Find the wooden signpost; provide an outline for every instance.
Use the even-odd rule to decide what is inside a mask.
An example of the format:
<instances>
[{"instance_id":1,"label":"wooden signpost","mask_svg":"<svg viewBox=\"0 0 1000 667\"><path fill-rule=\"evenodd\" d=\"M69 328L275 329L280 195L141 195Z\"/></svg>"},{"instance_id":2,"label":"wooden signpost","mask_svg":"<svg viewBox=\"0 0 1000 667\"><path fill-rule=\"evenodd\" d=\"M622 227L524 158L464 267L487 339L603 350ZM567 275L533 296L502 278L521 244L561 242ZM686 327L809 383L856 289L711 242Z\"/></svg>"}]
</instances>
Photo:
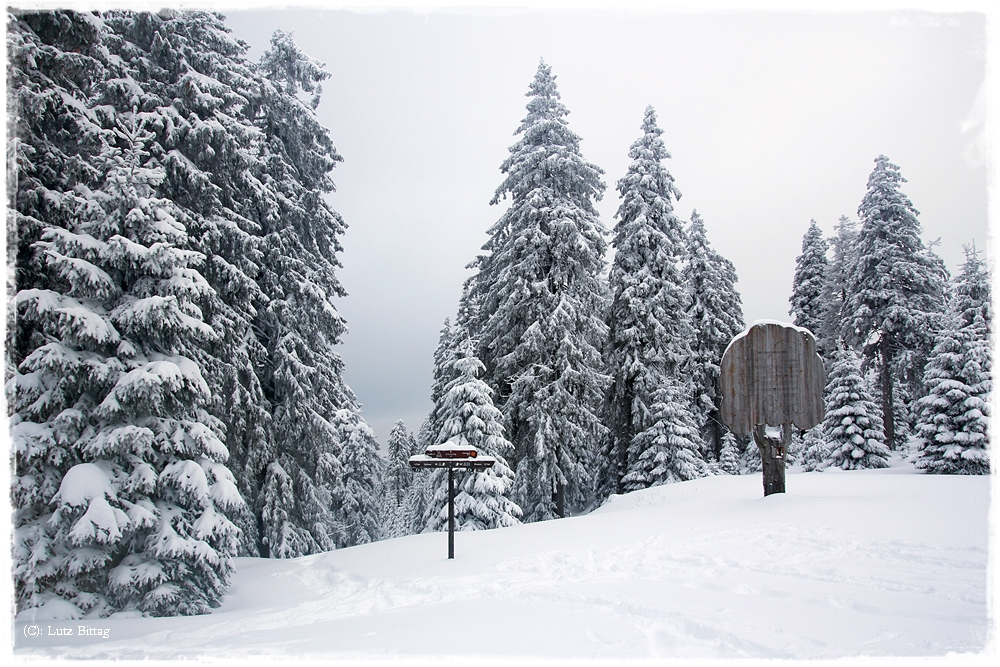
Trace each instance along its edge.
<instances>
[{"instance_id":1,"label":"wooden signpost","mask_svg":"<svg viewBox=\"0 0 1000 667\"><path fill-rule=\"evenodd\" d=\"M737 434L752 432L761 455L765 496L785 492L785 458L794 426L805 431L821 422L824 416L823 392L825 383L825 373L822 360L816 351L815 337L810 331L792 325L766 321L756 323L731 341L724 354L720 368L721 417L724 424ZM774 438L767 433L767 426L780 427L780 437Z\"/></svg>"},{"instance_id":2,"label":"wooden signpost","mask_svg":"<svg viewBox=\"0 0 1000 667\"><path fill-rule=\"evenodd\" d=\"M454 560L454 469L483 470L488 469L494 465L496 461L495 457L479 455L475 448L450 439L448 442L428 447L424 454L411 456L409 460L410 465L413 469L440 468L448 468L448 558Z\"/></svg>"}]
</instances>

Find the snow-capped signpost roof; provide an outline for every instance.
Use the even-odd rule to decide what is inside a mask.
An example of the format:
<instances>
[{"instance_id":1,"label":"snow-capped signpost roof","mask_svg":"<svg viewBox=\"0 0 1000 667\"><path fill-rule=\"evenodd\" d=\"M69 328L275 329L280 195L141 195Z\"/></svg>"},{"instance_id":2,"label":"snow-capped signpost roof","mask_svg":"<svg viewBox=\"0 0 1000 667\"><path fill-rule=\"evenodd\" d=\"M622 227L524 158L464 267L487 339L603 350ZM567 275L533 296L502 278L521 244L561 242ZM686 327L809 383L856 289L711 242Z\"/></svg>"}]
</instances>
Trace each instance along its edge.
<instances>
[{"instance_id":1,"label":"snow-capped signpost roof","mask_svg":"<svg viewBox=\"0 0 1000 667\"><path fill-rule=\"evenodd\" d=\"M496 461L495 457L487 456L480 456L477 450L460 439L453 438L444 443L430 446L426 449L424 454L411 456L409 460L410 465L413 469L438 468L448 468L448 559L454 559L454 469L486 470L492 467Z\"/></svg>"},{"instance_id":2,"label":"snow-capped signpost roof","mask_svg":"<svg viewBox=\"0 0 1000 667\"><path fill-rule=\"evenodd\" d=\"M720 371L720 387L722 398L720 413L723 423L735 433L742 434L753 431L755 440L761 451L765 495L784 492L784 456L791 439L791 426L806 430L820 423L824 416L823 390L825 383L825 371L821 357L817 354L815 337L809 330L789 324L770 320L759 320L731 341L723 356ZM766 430L768 425L781 428L782 434L780 441L768 436Z\"/></svg>"}]
</instances>

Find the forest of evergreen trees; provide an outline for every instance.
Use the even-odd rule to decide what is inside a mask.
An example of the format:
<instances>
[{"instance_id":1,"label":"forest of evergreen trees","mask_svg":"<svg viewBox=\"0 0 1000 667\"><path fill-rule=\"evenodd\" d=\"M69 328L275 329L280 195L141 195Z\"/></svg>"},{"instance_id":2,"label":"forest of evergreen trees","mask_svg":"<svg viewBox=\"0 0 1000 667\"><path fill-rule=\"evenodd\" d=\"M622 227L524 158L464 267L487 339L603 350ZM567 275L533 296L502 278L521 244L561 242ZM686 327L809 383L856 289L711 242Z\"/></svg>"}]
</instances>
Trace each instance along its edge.
<instances>
[{"instance_id":1,"label":"forest of evergreen trees","mask_svg":"<svg viewBox=\"0 0 1000 667\"><path fill-rule=\"evenodd\" d=\"M6 390L13 455L14 577L17 610L42 606L62 619L126 612L159 615L206 613L226 591L236 555L288 558L444 527L446 473L411 472L406 459L432 445L456 439L498 459L493 469L459 476L455 514L460 530L490 529L584 512L614 494L712 474L735 474L760 468L755 445L720 424L717 382L723 350L745 327L734 265L714 250L697 211L685 223L676 210L681 193L663 162L669 157L653 107L636 119L640 134L628 151L631 164L615 185L621 203L609 231L593 206L606 190L601 168L584 160L549 65L540 62L492 204L510 201L472 265L455 316L445 321L434 357L431 412L416 434L399 421L388 436L384 458L349 386L336 347L347 328L334 303L345 294L337 275L345 222L326 202L340 156L315 114L328 73L279 30L258 62L251 62L218 13L166 10L159 12L8 12L9 207ZM952 282L941 260L921 240L916 210L900 190L900 170L880 155L855 223L844 216L828 242L814 222L806 233L790 299L795 323L816 332L828 371L826 422L798 438L794 456L807 469L887 466L890 451L914 442L914 463L929 472L988 474L991 308L988 270L971 247L961 274Z\"/></svg>"}]
</instances>

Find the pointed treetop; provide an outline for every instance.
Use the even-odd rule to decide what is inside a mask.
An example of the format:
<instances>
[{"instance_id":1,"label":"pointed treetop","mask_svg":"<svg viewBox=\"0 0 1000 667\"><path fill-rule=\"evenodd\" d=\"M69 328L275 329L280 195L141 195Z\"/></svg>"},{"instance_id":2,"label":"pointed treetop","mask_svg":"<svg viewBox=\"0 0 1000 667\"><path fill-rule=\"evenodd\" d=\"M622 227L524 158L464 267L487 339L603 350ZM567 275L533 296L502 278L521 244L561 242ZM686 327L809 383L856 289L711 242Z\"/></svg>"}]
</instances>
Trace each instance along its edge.
<instances>
[{"instance_id":1,"label":"pointed treetop","mask_svg":"<svg viewBox=\"0 0 1000 667\"><path fill-rule=\"evenodd\" d=\"M700 229L703 235L705 230L703 221L700 217L696 209L692 209L690 224L692 229Z\"/></svg>"},{"instance_id":2,"label":"pointed treetop","mask_svg":"<svg viewBox=\"0 0 1000 667\"><path fill-rule=\"evenodd\" d=\"M672 158L671 154L667 150L661 138L663 131L658 125L655 110L652 105L647 105L641 127L644 136L632 144L629 155L634 160L644 157L659 160ZM681 195L676 188L672 188L675 198L679 199ZM671 176L670 180L672 185L673 180Z\"/></svg>"},{"instance_id":3,"label":"pointed treetop","mask_svg":"<svg viewBox=\"0 0 1000 667\"><path fill-rule=\"evenodd\" d=\"M642 220L644 224L654 222L676 244L684 241L680 222L674 215L671 200L680 200L681 194L674 184L674 179L661 161L671 157L661 137L663 130L657 126L655 111L651 105L646 108L641 128L643 133L631 146L628 154L632 161L625 176L618 181L616 186L623 200L615 216L623 223L629 220ZM624 227L620 223L616 228L616 247L620 247Z\"/></svg>"},{"instance_id":4,"label":"pointed treetop","mask_svg":"<svg viewBox=\"0 0 1000 667\"><path fill-rule=\"evenodd\" d=\"M325 64L310 58L301 51L295 43L292 34L278 29L273 34L270 41L270 49L261 57L261 65L266 76L272 80L284 83L288 94L296 95L300 87L304 92L315 92L320 82L329 78L330 74L325 69Z\"/></svg>"},{"instance_id":5,"label":"pointed treetop","mask_svg":"<svg viewBox=\"0 0 1000 667\"><path fill-rule=\"evenodd\" d=\"M566 117L570 112L561 102L550 66L542 60L525 96L531 98L526 106L528 113L514 133L522 138L509 148L511 154L501 166L501 171L509 176L498 188L490 203L494 205L509 194L515 198L525 195L534 188L539 178L562 182L568 191L577 196L580 205L592 211L592 199L601 199L605 186L599 177L605 172L596 165L583 161L580 149L580 137L569 129Z\"/></svg>"},{"instance_id":6,"label":"pointed treetop","mask_svg":"<svg viewBox=\"0 0 1000 667\"><path fill-rule=\"evenodd\" d=\"M962 267L962 272L955 278L952 308L959 320L957 326L969 326L974 324L977 319L981 320L978 326L984 327L987 332L991 329L992 312L990 272L985 263L979 259L977 250L974 243L963 246L966 260Z\"/></svg>"},{"instance_id":7,"label":"pointed treetop","mask_svg":"<svg viewBox=\"0 0 1000 667\"><path fill-rule=\"evenodd\" d=\"M542 60L525 96L531 98L526 107L529 113L522 121L515 134L525 133L528 129L543 120L554 121L564 125L568 124L565 118L570 111L560 102L561 97L556 85L556 77L552 72L552 68ZM580 139L574 134L569 133L577 143Z\"/></svg>"},{"instance_id":8,"label":"pointed treetop","mask_svg":"<svg viewBox=\"0 0 1000 667\"><path fill-rule=\"evenodd\" d=\"M653 107L649 104L646 108L641 128L643 135L630 146L629 156L633 161L643 160L656 161L672 158L671 154L667 150L662 139L663 130L658 126L656 114ZM680 194L673 185L673 177L666 173L670 182L669 189L676 199L680 198ZM622 186L619 181L619 190ZM634 166L629 171L634 171Z\"/></svg>"},{"instance_id":9,"label":"pointed treetop","mask_svg":"<svg viewBox=\"0 0 1000 667\"><path fill-rule=\"evenodd\" d=\"M890 162L888 157L881 155L875 159L876 165L868 180L867 191L858 210L858 214L863 222L873 218L878 218L886 221L899 218L907 220L912 217L913 221L919 213L913 206L912 202L899 189L899 185L908 181L901 174L898 166Z\"/></svg>"}]
</instances>

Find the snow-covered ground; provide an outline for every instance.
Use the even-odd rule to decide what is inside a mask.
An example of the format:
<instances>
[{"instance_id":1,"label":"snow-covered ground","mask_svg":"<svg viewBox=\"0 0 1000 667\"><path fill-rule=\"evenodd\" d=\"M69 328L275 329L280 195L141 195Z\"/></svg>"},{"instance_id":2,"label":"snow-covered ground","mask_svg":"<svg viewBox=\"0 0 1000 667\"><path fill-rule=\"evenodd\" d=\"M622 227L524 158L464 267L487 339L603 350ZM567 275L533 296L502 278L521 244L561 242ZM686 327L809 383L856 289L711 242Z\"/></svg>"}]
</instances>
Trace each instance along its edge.
<instances>
[{"instance_id":1,"label":"snow-covered ground","mask_svg":"<svg viewBox=\"0 0 1000 667\"><path fill-rule=\"evenodd\" d=\"M890 470L788 474L787 493L763 498L760 475L714 477L618 496L590 515L504 529L456 535L456 560L448 562L446 533L425 534L291 560L239 559L233 584L221 607L208 616L173 618L120 618L90 621L20 620L14 624L15 655L103 658L255 657L340 658L459 656L578 658L710 657L835 658L845 656L940 656L950 652L995 652L987 579L990 477L924 476L899 460ZM80 625L106 635L79 636ZM49 634L70 629L72 636Z\"/></svg>"}]
</instances>

